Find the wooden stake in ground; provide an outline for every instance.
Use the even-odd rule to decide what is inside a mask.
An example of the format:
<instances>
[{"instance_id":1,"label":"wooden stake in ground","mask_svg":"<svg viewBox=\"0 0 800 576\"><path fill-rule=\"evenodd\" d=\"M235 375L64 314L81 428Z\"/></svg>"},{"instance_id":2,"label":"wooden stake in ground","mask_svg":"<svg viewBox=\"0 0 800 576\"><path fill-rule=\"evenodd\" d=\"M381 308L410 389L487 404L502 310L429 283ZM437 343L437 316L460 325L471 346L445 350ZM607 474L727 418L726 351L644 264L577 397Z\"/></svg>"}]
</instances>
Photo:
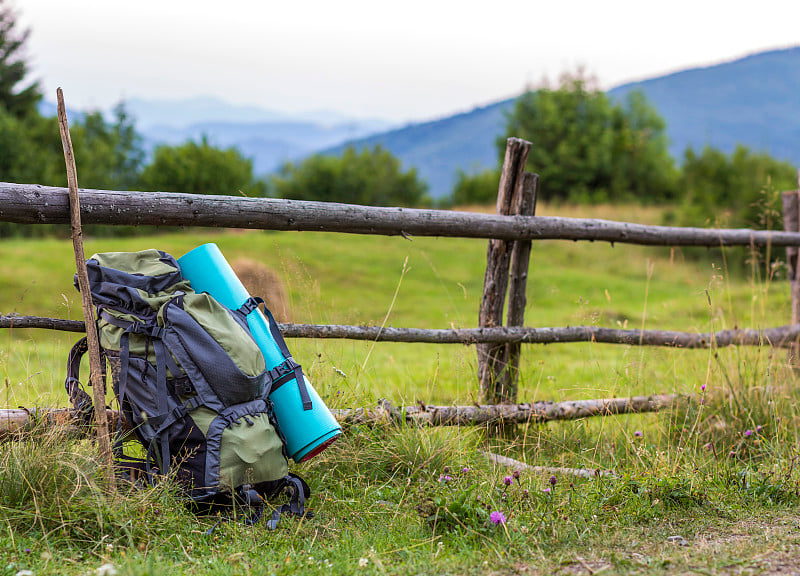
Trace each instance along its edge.
<instances>
[{"instance_id":1,"label":"wooden stake in ground","mask_svg":"<svg viewBox=\"0 0 800 576\"><path fill-rule=\"evenodd\" d=\"M77 276L88 343L90 370L90 379L92 391L97 437L101 460L106 466L106 479L110 489L115 490L115 478L113 470L113 456L111 448L110 434L105 407L105 384L102 377L103 372L102 367L97 329L95 321L83 246L77 171L64 103L62 90L58 87L57 92L59 126L65 160L69 193L71 233L76 264Z\"/></svg>"},{"instance_id":2,"label":"wooden stake in ground","mask_svg":"<svg viewBox=\"0 0 800 576\"><path fill-rule=\"evenodd\" d=\"M507 315L506 327L520 327L524 325L524 318L527 301L526 293L529 264L532 244L530 240L513 241L510 262ZM521 348L521 342L514 342L505 344L505 369L501 376L499 386L499 396L505 400L512 403L517 401L517 397ZM538 181L538 176L532 173L524 172L521 193L515 198L514 215L533 216L535 211Z\"/></svg>"},{"instance_id":3,"label":"wooden stake in ground","mask_svg":"<svg viewBox=\"0 0 800 576\"><path fill-rule=\"evenodd\" d=\"M791 304L791 325L800 323L800 275L798 263L798 246L786 246L786 253ZM782 210L784 230L788 232L798 232L800 228L800 211L799 202L800 190L800 171L799 174L798 190L789 191L782 193ZM800 357L798 353L798 345L795 341L790 347L788 353L788 364L796 368Z\"/></svg>"},{"instance_id":4,"label":"wooden stake in ground","mask_svg":"<svg viewBox=\"0 0 800 576\"><path fill-rule=\"evenodd\" d=\"M508 274L512 243L506 240L492 239L488 244L486 269L482 299L479 314L479 327L498 327L503 325L503 312L508 284ZM497 214L507 216L511 214L515 196L521 194L524 169L531 146L529 142L516 138L508 138L507 145L499 186L496 210ZM505 345L491 345L479 344L477 348L478 362L478 376L484 399L488 403L498 403L508 399L502 397L499 387L499 377L505 368Z\"/></svg>"}]
</instances>

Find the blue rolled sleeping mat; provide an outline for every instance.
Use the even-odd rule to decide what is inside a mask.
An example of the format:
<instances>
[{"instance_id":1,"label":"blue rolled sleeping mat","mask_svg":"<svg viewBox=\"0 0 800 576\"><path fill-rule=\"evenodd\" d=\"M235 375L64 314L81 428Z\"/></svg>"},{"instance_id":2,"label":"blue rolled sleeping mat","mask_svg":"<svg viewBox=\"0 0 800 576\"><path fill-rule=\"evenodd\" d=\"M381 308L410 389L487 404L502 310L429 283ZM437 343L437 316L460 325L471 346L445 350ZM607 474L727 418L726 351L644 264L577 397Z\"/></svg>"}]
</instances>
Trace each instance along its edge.
<instances>
[{"instance_id":1,"label":"blue rolled sleeping mat","mask_svg":"<svg viewBox=\"0 0 800 576\"><path fill-rule=\"evenodd\" d=\"M233 310L242 309L247 315L248 324L255 340L277 385L272 388L269 398L273 405L278 427L285 439L289 456L297 463L319 454L342 434L341 427L290 354L271 314L265 307L268 319L257 306L260 299L251 297L215 243L209 243L197 247L178 259L183 277L189 281L196 292L206 292L222 304Z\"/></svg>"}]
</instances>

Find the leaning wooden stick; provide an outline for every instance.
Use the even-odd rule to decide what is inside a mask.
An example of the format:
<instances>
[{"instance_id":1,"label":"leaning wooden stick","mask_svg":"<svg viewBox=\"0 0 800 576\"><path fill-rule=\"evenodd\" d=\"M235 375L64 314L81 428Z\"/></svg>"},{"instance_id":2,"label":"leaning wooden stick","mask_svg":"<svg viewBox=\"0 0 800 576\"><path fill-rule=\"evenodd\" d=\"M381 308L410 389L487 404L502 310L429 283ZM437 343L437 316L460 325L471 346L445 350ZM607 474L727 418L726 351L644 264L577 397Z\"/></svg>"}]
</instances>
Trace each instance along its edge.
<instances>
[{"instance_id":1,"label":"leaning wooden stick","mask_svg":"<svg viewBox=\"0 0 800 576\"><path fill-rule=\"evenodd\" d=\"M75 258L78 282L88 343L90 370L90 379L93 399L96 428L101 461L106 464L106 480L111 491L115 490L115 478L113 470L113 458L107 417L105 407L105 384L102 377L103 372L102 368L97 330L95 322L89 282L86 266L83 246L79 196L76 166L63 97L62 89L57 88L58 118L65 160L69 193L71 232Z\"/></svg>"}]
</instances>

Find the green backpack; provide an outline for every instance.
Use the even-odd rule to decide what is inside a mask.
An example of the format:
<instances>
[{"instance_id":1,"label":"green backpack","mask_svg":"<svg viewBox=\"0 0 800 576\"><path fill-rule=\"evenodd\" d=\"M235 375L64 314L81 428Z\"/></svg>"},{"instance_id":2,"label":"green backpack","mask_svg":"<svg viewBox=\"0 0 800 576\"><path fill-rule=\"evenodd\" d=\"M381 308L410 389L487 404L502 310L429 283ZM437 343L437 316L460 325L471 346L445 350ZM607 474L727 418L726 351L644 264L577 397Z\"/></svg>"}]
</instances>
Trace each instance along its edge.
<instances>
[{"instance_id":1,"label":"green backpack","mask_svg":"<svg viewBox=\"0 0 800 576\"><path fill-rule=\"evenodd\" d=\"M275 511L267 527L274 529L283 511L302 516L309 489L303 479L289 473L284 441L277 429L269 397L271 381L262 355L248 328L245 310L230 310L205 293L195 293L173 257L159 250L95 254L87 262L92 299L96 309L100 345L111 371L113 388L119 406L142 448L143 457L136 458L123 454L122 447L125 436L120 428L113 444L119 470L131 478L143 477L152 483L159 476L172 473L193 505L202 510L235 503L253 509L246 522L256 523L263 513L263 499L287 489L291 492L291 501ZM84 337L70 352L65 386L74 406L89 415L92 401L78 382L80 360L88 346Z\"/></svg>"}]
</instances>

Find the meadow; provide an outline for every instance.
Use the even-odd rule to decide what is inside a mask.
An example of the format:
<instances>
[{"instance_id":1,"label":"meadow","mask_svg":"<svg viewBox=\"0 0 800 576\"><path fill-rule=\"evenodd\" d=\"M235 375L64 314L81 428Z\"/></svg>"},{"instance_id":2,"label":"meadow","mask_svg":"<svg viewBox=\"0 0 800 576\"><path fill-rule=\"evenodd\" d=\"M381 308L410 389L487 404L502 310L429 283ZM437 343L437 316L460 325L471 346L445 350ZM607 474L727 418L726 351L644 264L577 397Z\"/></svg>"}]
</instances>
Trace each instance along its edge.
<instances>
[{"instance_id":1,"label":"meadow","mask_svg":"<svg viewBox=\"0 0 800 576\"><path fill-rule=\"evenodd\" d=\"M677 392L695 399L663 414L609 417L525 427L514 440L491 438L482 429L349 428L340 443L296 470L311 482L315 519L283 523L276 533L231 522L209 538L202 531L214 522L185 512L166 483L149 491L107 497L100 489L91 444L46 434L0 445L0 573L87 574L108 563L125 574L269 574L326 572L391 574L636 573L754 570L798 558L792 527L798 526L797 381L782 349L736 347L693 351L586 343L523 347L519 401L576 399ZM227 230L190 230L133 238L86 238L86 253L160 248L177 256L204 242L216 242L230 261L248 257L274 271L286 286L293 322L444 328L476 326L487 248L484 240L374 237L326 234ZM741 247L714 256L675 249L548 241L533 243L526 324L530 326L592 325L706 332L737 327L773 327L790 322L789 290L782 267L751 256L733 272L726 261L743 262ZM474 347L296 339L288 345L322 395L332 407L370 406L383 397L400 406L417 402L449 404L479 402ZM80 301L72 283L74 264L69 240L4 240L0 246L0 312L79 319ZM5 407L67 405L63 384L67 350L78 335L26 330L0 332L1 402ZM658 208L543 206L539 213L657 223L662 215ZM484 456L486 449L535 465L613 470L617 478L582 479L494 467ZM493 524L490 512L502 512L506 520Z\"/></svg>"}]
</instances>

